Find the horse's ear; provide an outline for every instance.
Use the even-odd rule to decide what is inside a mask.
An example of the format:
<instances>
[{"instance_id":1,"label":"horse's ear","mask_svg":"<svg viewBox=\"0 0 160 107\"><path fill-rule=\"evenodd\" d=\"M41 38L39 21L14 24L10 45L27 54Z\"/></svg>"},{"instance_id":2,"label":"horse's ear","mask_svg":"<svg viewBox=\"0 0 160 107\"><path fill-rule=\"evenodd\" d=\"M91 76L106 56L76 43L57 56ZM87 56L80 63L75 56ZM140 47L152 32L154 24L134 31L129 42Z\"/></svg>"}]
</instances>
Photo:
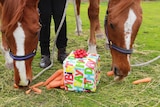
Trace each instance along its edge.
<instances>
[{"instance_id":1,"label":"horse's ear","mask_svg":"<svg viewBox=\"0 0 160 107\"><path fill-rule=\"evenodd\" d=\"M0 0L1 5L3 5L3 4L5 0Z\"/></svg>"}]
</instances>

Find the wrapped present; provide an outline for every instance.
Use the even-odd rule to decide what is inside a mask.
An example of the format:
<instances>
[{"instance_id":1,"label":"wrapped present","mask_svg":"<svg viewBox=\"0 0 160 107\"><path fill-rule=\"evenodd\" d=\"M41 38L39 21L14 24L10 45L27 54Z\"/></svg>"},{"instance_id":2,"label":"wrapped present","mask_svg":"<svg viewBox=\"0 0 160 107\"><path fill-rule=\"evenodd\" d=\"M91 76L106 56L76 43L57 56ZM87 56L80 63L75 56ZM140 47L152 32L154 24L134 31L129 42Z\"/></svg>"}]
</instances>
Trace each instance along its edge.
<instances>
[{"instance_id":1,"label":"wrapped present","mask_svg":"<svg viewBox=\"0 0 160 107\"><path fill-rule=\"evenodd\" d=\"M77 51L72 51L64 61L63 64L64 74L64 78L65 90L81 92L81 91L90 92L95 92L100 79L100 56L97 54L88 54L83 50L75 50Z\"/></svg>"}]
</instances>

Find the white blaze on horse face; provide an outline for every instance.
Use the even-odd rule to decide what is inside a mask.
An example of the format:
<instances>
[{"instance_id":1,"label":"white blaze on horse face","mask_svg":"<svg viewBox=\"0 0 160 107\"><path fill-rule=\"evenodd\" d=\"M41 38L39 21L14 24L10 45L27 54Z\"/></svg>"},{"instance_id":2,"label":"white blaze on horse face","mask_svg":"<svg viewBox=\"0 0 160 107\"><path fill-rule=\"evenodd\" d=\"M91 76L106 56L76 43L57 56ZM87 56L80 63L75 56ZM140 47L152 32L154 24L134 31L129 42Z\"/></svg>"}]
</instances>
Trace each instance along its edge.
<instances>
[{"instance_id":1,"label":"white blaze on horse face","mask_svg":"<svg viewBox=\"0 0 160 107\"><path fill-rule=\"evenodd\" d=\"M136 16L133 10L131 8L129 11L128 17L124 24L124 30L125 38L124 36L125 41L126 49L130 49L131 42L132 28L135 22L137 17ZM130 63L129 59L129 55L127 55L128 61Z\"/></svg>"},{"instance_id":2,"label":"white blaze on horse face","mask_svg":"<svg viewBox=\"0 0 160 107\"><path fill-rule=\"evenodd\" d=\"M24 49L25 35L23 29L21 26L21 23L18 23L18 26L13 33L14 38L16 43L17 50L16 55L19 56L24 56L25 54L25 50L24 52L25 47ZM15 61L15 64L18 70L20 78L20 82L19 85L22 86L27 86L29 82L26 75L26 70L25 61Z\"/></svg>"}]
</instances>

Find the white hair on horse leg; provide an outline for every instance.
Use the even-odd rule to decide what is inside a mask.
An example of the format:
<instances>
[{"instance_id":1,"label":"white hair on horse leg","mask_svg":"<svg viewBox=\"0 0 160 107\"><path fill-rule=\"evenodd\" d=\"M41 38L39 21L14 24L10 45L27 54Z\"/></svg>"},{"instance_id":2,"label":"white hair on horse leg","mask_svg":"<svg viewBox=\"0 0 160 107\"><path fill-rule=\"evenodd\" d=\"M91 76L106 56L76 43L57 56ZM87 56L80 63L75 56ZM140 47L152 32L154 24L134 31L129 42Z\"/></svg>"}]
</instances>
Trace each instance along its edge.
<instances>
[{"instance_id":1,"label":"white hair on horse leg","mask_svg":"<svg viewBox=\"0 0 160 107\"><path fill-rule=\"evenodd\" d=\"M88 53L93 53L97 54L96 45L97 44L93 44L89 42L89 39L88 42Z\"/></svg>"},{"instance_id":2,"label":"white hair on horse leg","mask_svg":"<svg viewBox=\"0 0 160 107\"><path fill-rule=\"evenodd\" d=\"M137 18L133 10L131 8L129 11L128 17L124 24L124 28L125 40L125 44L127 49L130 49L131 41L132 28ZM127 55L128 61L130 63L129 59L129 55Z\"/></svg>"},{"instance_id":3,"label":"white hair on horse leg","mask_svg":"<svg viewBox=\"0 0 160 107\"><path fill-rule=\"evenodd\" d=\"M9 54L9 50L5 50L1 42L1 49L0 49L2 52L3 55L4 53L5 61L5 66L9 69L13 69L13 60L10 56Z\"/></svg>"},{"instance_id":4,"label":"white hair on horse leg","mask_svg":"<svg viewBox=\"0 0 160 107\"><path fill-rule=\"evenodd\" d=\"M79 14L77 17L77 25L75 31L80 33L82 33L82 21ZM78 31L78 30L79 30L80 31Z\"/></svg>"},{"instance_id":5,"label":"white hair on horse leg","mask_svg":"<svg viewBox=\"0 0 160 107\"><path fill-rule=\"evenodd\" d=\"M18 26L13 33L14 38L16 43L17 50L16 55L19 56L24 56L25 54L24 48L25 36L24 32L21 26L21 23L18 23ZM15 64L18 70L20 77L20 81L19 85L23 86L27 86L29 81L28 80L26 76L26 70L25 61L15 61L16 64Z\"/></svg>"}]
</instances>

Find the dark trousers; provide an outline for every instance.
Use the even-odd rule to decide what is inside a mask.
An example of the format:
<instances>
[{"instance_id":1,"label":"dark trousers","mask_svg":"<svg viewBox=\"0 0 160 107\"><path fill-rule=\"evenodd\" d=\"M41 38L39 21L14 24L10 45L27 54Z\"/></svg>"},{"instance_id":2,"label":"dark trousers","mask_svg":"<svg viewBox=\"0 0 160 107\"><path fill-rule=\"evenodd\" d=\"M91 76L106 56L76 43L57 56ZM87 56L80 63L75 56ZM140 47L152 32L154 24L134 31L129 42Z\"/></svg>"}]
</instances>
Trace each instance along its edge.
<instances>
[{"instance_id":1,"label":"dark trousers","mask_svg":"<svg viewBox=\"0 0 160 107\"><path fill-rule=\"evenodd\" d=\"M55 28L55 33L56 33L62 18L66 2L66 0L40 0L39 3L38 8L39 6L40 18L40 22L42 26L40 33L39 42L40 40L41 54L44 55L50 55L50 49L49 51L50 43L50 30L51 20L53 17ZM56 45L58 49L63 48L65 48L67 45L67 32L66 17L64 21L64 22L58 36L56 43Z\"/></svg>"}]
</instances>

